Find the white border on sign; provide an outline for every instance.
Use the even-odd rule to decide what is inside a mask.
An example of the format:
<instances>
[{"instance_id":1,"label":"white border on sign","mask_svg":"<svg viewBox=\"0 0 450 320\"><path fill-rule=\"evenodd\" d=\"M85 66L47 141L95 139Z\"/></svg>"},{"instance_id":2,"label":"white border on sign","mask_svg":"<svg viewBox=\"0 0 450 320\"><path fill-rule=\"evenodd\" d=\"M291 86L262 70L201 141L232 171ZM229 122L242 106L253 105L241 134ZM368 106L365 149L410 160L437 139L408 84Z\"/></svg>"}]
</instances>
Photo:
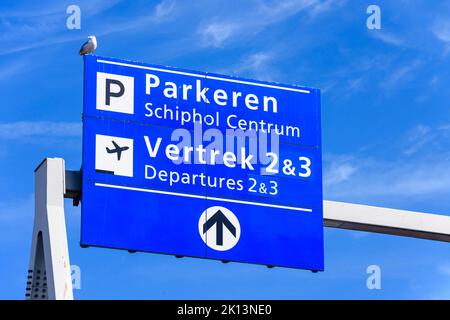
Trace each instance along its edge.
<instances>
[{"instance_id":1,"label":"white border on sign","mask_svg":"<svg viewBox=\"0 0 450 320\"><path fill-rule=\"evenodd\" d=\"M199 74L180 71L164 69L154 67L150 67L119 62L111 61L100 59L98 59L97 62L102 63L130 67L149 70L170 73L196 77L204 77L204 75ZM299 92L301 93L310 94L310 90L292 88L273 85L253 82L241 80L224 78L213 76L206 76L210 79L236 83L245 84L264 87L284 90L289 91Z\"/></svg>"},{"instance_id":2,"label":"white border on sign","mask_svg":"<svg viewBox=\"0 0 450 320\"><path fill-rule=\"evenodd\" d=\"M94 183L95 186L99 187L103 187L117 189L121 189L126 190L143 192L168 195L184 197L201 199L205 199L205 197L209 200L219 201L233 203L244 204L258 206L274 208L290 210L296 211L307 212L311 213L314 210L305 208L279 205L247 201L239 200L205 196L192 194L179 193L150 189L133 187L117 185L101 183Z\"/></svg>"}]
</instances>

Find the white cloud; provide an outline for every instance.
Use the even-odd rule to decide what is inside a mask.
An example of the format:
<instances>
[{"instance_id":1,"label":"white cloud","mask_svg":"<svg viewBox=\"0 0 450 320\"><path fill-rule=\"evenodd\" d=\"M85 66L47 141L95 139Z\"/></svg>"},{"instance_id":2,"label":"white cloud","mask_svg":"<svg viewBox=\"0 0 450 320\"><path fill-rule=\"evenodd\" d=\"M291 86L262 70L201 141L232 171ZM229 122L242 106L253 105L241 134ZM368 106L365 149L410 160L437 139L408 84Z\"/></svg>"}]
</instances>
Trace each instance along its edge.
<instances>
[{"instance_id":1,"label":"white cloud","mask_svg":"<svg viewBox=\"0 0 450 320\"><path fill-rule=\"evenodd\" d=\"M391 55L381 54L377 54L369 57L364 56L355 58L354 57L347 63L341 65L329 72L320 76L324 79L316 86L322 87L322 92L330 95L334 95L336 99L348 99L356 92L364 90L373 90L373 83L376 82L382 84L384 81L379 81L378 77L383 74L391 74L391 67L394 63L395 57Z\"/></svg>"},{"instance_id":2,"label":"white cloud","mask_svg":"<svg viewBox=\"0 0 450 320\"><path fill-rule=\"evenodd\" d=\"M432 157L410 160L405 159L393 161L384 160L370 157L351 157L349 161L338 166L332 163L329 167L342 168L341 173L330 170L326 171L324 179L325 193L329 196L335 198L347 198L356 200L369 201L381 199L411 200L411 197L426 199L424 198L434 197L438 198L445 194L450 195L450 173L447 166L450 162L450 154L443 157Z\"/></svg>"},{"instance_id":3,"label":"white cloud","mask_svg":"<svg viewBox=\"0 0 450 320\"><path fill-rule=\"evenodd\" d=\"M446 154L448 150L448 145L450 145L450 125L446 124L433 127L421 124L418 124L406 133L404 144L404 154L408 156L423 153Z\"/></svg>"},{"instance_id":4,"label":"white cloud","mask_svg":"<svg viewBox=\"0 0 450 320\"><path fill-rule=\"evenodd\" d=\"M324 182L325 187L332 187L346 181L350 179L353 174L358 170L355 162L351 158L347 157L334 157L332 161L329 161L329 165L326 170L324 174L325 177Z\"/></svg>"},{"instance_id":5,"label":"white cloud","mask_svg":"<svg viewBox=\"0 0 450 320\"><path fill-rule=\"evenodd\" d=\"M311 0L286 0L288 1L275 2L271 2L276 4L274 5L267 4L262 2L259 8L259 14L262 14L265 19L261 19L261 23L266 24L270 24L294 15L308 7L313 6L318 6L327 1Z\"/></svg>"},{"instance_id":6,"label":"white cloud","mask_svg":"<svg viewBox=\"0 0 450 320\"><path fill-rule=\"evenodd\" d=\"M276 56L275 52L261 51L254 53L250 54L244 57L237 65L221 70L221 73L234 74L242 75L248 77L256 78L268 81L274 80L278 73L276 69L272 65Z\"/></svg>"},{"instance_id":7,"label":"white cloud","mask_svg":"<svg viewBox=\"0 0 450 320\"><path fill-rule=\"evenodd\" d=\"M314 16L327 11L331 9L334 4L342 4L342 0L289 0L277 2L271 1L259 2L255 7L243 8L241 12L233 11L233 17L216 17L206 22L201 23L197 32L201 36L203 45L217 47L223 47L226 42L241 37L252 36L260 32L272 24L285 20L303 11L307 10Z\"/></svg>"},{"instance_id":8,"label":"white cloud","mask_svg":"<svg viewBox=\"0 0 450 320\"><path fill-rule=\"evenodd\" d=\"M49 6L44 10L31 11L23 10L5 12L0 15L0 25L3 29L0 38L0 55L5 55L53 45L76 41L80 42L86 38L86 34L78 32L66 32L64 20L66 17L65 8L60 6ZM91 32L94 32L97 36L103 36L132 29L141 28L148 25L157 24L168 20L168 16L175 10L175 4L173 1L163 0L154 7L153 13L146 13L133 16L121 16L118 18L98 17L103 13L121 2L121 0L108 1L106 0L88 2L81 6L82 23L80 31L84 30L84 25L89 23Z\"/></svg>"},{"instance_id":9,"label":"white cloud","mask_svg":"<svg viewBox=\"0 0 450 320\"><path fill-rule=\"evenodd\" d=\"M173 12L175 8L175 1L171 0L162 0L155 8L155 14L156 18L161 19L165 18Z\"/></svg>"},{"instance_id":10,"label":"white cloud","mask_svg":"<svg viewBox=\"0 0 450 320\"><path fill-rule=\"evenodd\" d=\"M372 36L388 44L396 46L400 46L404 44L404 42L402 39L395 35L381 30L377 30L377 31L372 30L368 33Z\"/></svg>"},{"instance_id":11,"label":"white cloud","mask_svg":"<svg viewBox=\"0 0 450 320\"><path fill-rule=\"evenodd\" d=\"M318 15L322 14L333 9L333 7L340 6L344 5L347 1L348 0L324 0L326 1L321 1L315 4L312 9L311 12L311 16L314 17Z\"/></svg>"},{"instance_id":12,"label":"white cloud","mask_svg":"<svg viewBox=\"0 0 450 320\"><path fill-rule=\"evenodd\" d=\"M12 61L10 61L7 63L3 63L0 68L1 70L0 77L0 81L10 81L12 78L20 75L26 71L30 71L30 61L27 59L17 59L17 58Z\"/></svg>"},{"instance_id":13,"label":"white cloud","mask_svg":"<svg viewBox=\"0 0 450 320\"><path fill-rule=\"evenodd\" d=\"M222 47L225 41L233 35L235 31L239 29L238 25L232 22L218 21L214 21L203 27L200 32L203 38L203 42L210 45L214 47Z\"/></svg>"},{"instance_id":14,"label":"white cloud","mask_svg":"<svg viewBox=\"0 0 450 320\"><path fill-rule=\"evenodd\" d=\"M113 21L109 21L109 23L102 23L102 25L96 28L100 31L96 32L96 36L103 36L125 31L134 30L145 31L149 29L153 26L153 30L157 30L154 26L167 22L175 17L174 13L176 9L175 0L163 0L155 6L153 12L149 14L147 13L136 15L123 16Z\"/></svg>"},{"instance_id":15,"label":"white cloud","mask_svg":"<svg viewBox=\"0 0 450 320\"><path fill-rule=\"evenodd\" d=\"M414 200L420 201L425 200L437 203L443 199L450 199L450 152L448 147L450 143L450 126L442 125L433 127L419 124L406 133L398 144L390 143L391 147L387 153L396 157L392 159L379 156L370 156L359 153L348 155L326 155L324 162L324 191L326 196L337 199L365 202L388 201L402 202L408 204Z\"/></svg>"},{"instance_id":16,"label":"white cloud","mask_svg":"<svg viewBox=\"0 0 450 320\"><path fill-rule=\"evenodd\" d=\"M441 274L445 275L450 276L450 263L444 263L438 266L438 270Z\"/></svg>"},{"instance_id":17,"label":"white cloud","mask_svg":"<svg viewBox=\"0 0 450 320\"><path fill-rule=\"evenodd\" d=\"M438 40L444 44L444 48L443 55L446 56L450 53L450 22L448 18L440 18L435 21L435 22L431 29L431 31L433 34Z\"/></svg>"},{"instance_id":18,"label":"white cloud","mask_svg":"<svg viewBox=\"0 0 450 320\"><path fill-rule=\"evenodd\" d=\"M436 38L437 38L441 41L446 43L450 42L450 21L447 19L441 19L436 21L432 28L432 31Z\"/></svg>"},{"instance_id":19,"label":"white cloud","mask_svg":"<svg viewBox=\"0 0 450 320\"><path fill-rule=\"evenodd\" d=\"M268 77L270 77L272 73L269 69L268 64L273 59L273 55L268 52L257 52L259 53L252 54L246 58L244 60L241 64L241 69L240 67L239 73L245 71L249 71L255 77L263 79L269 80Z\"/></svg>"},{"instance_id":20,"label":"white cloud","mask_svg":"<svg viewBox=\"0 0 450 320\"><path fill-rule=\"evenodd\" d=\"M447 261L443 262L439 262L437 269L437 278L438 280L430 291L432 292L425 294L424 299L441 300L446 300L450 299L450 262Z\"/></svg>"},{"instance_id":21,"label":"white cloud","mask_svg":"<svg viewBox=\"0 0 450 320\"><path fill-rule=\"evenodd\" d=\"M391 71L384 81L379 85L384 89L392 89L396 87L400 84L408 81L414 79L413 74L422 63L421 61L415 60L406 65L400 67L395 70Z\"/></svg>"},{"instance_id":22,"label":"white cloud","mask_svg":"<svg viewBox=\"0 0 450 320\"><path fill-rule=\"evenodd\" d=\"M431 128L427 126L420 124L415 127L407 134L407 138L410 145L405 147L404 154L405 154L409 156L415 153L420 150L423 146L430 142L432 138L431 132Z\"/></svg>"},{"instance_id":23,"label":"white cloud","mask_svg":"<svg viewBox=\"0 0 450 320\"><path fill-rule=\"evenodd\" d=\"M66 122L28 121L17 121L19 122L0 123L0 140L9 140L22 139L46 137L57 138L81 138L82 128L81 122Z\"/></svg>"}]
</instances>

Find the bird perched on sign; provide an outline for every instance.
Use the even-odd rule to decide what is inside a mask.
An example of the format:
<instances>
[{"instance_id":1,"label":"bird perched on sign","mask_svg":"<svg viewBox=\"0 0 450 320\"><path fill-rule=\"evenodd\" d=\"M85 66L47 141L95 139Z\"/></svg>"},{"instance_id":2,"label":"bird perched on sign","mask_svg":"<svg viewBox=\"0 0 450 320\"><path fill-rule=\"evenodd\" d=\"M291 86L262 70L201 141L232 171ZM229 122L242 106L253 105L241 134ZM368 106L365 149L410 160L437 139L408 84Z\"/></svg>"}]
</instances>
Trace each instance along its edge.
<instances>
[{"instance_id":1,"label":"bird perched on sign","mask_svg":"<svg viewBox=\"0 0 450 320\"><path fill-rule=\"evenodd\" d=\"M88 40L83 44L79 52L80 55L84 55L92 53L97 47L97 41L95 36L94 35L90 35L89 37L88 35Z\"/></svg>"}]
</instances>

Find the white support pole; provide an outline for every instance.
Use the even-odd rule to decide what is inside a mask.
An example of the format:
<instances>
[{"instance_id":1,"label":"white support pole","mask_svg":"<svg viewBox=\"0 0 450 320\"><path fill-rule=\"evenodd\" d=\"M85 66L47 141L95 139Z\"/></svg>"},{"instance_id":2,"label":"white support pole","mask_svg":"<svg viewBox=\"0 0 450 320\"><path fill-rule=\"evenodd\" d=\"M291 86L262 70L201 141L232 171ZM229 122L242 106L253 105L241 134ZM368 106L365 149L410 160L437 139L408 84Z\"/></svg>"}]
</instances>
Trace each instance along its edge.
<instances>
[{"instance_id":1,"label":"white support pole","mask_svg":"<svg viewBox=\"0 0 450 320\"><path fill-rule=\"evenodd\" d=\"M330 227L379 233L433 240L439 241L450 242L450 216L409 211L393 209L363 205L324 200L324 225Z\"/></svg>"},{"instance_id":2,"label":"white support pole","mask_svg":"<svg viewBox=\"0 0 450 320\"><path fill-rule=\"evenodd\" d=\"M64 160L60 158L47 158L35 169L35 215L30 260L28 272L26 294L26 299L37 300L73 300L73 296L71 276L64 211L65 177L65 167Z\"/></svg>"}]
</instances>

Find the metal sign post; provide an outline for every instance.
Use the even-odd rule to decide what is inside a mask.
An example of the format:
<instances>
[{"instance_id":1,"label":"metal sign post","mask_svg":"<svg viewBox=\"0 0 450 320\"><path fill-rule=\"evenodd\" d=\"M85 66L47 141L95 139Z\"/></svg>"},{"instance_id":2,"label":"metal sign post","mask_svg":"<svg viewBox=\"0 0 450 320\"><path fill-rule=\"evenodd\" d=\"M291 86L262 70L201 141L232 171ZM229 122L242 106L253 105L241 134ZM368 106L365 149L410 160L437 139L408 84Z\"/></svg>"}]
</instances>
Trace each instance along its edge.
<instances>
[{"instance_id":1,"label":"metal sign post","mask_svg":"<svg viewBox=\"0 0 450 320\"><path fill-rule=\"evenodd\" d=\"M47 158L35 169L35 215L30 260L27 279L26 299L37 300L44 300L48 299L55 300L73 300L73 295L70 266L67 241L66 228L64 214L64 196L66 188L65 183L65 167L64 160L60 158Z\"/></svg>"}]
</instances>

